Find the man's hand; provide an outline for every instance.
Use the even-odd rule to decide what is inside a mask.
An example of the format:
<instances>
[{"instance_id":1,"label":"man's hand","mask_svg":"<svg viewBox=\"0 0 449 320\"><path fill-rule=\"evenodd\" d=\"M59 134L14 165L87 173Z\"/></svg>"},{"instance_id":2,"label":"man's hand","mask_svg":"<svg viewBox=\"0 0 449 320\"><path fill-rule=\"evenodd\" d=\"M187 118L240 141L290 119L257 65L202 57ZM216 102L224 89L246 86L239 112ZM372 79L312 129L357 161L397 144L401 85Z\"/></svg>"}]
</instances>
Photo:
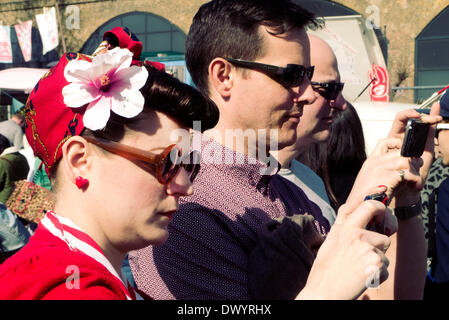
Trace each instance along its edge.
<instances>
[{"instance_id":1,"label":"man's hand","mask_svg":"<svg viewBox=\"0 0 449 320\"><path fill-rule=\"evenodd\" d=\"M419 193L425 182L434 158L434 141L436 125L443 118L439 115L440 111L440 106L438 102L435 102L432 106L429 115L421 114L413 109L406 110L398 113L394 120L388 137L403 140L406 126L409 119L416 119L420 118L423 122L431 124L427 138L426 145L423 154L420 158L411 158L411 165L413 166L413 170L418 172L423 183L416 185L408 183L402 183L396 191L393 204L397 207L408 206L415 204L419 201Z\"/></svg>"},{"instance_id":2,"label":"man's hand","mask_svg":"<svg viewBox=\"0 0 449 320\"><path fill-rule=\"evenodd\" d=\"M429 115L421 114L413 109L409 109L398 113L395 118L393 122L392 127L389 133L388 138L397 138L403 141L406 125L409 119L417 119L421 118L421 121L432 124L429 131L425 149L421 159L423 163L420 170L421 177L425 180L433 160L434 154L434 141L436 126L436 124L442 120L442 117L438 114L440 114L440 106L439 102L435 102L432 106L431 110Z\"/></svg>"},{"instance_id":3,"label":"man's hand","mask_svg":"<svg viewBox=\"0 0 449 320\"><path fill-rule=\"evenodd\" d=\"M401 185L406 184L417 192L412 194L418 197L417 199L411 199L416 202L419 198L419 192L423 186L424 181L419 174L419 167L421 164L421 160L402 157L400 154L401 140L397 138L391 138L389 139L381 139L371 154L364 163L355 181L352 189L347 199L346 203L352 210L356 207L363 201L365 197L373 192L378 186L383 185L387 187L386 193L389 199L392 199Z\"/></svg>"},{"instance_id":4,"label":"man's hand","mask_svg":"<svg viewBox=\"0 0 449 320\"><path fill-rule=\"evenodd\" d=\"M366 225L376 216L384 216L386 207L380 201L369 200L364 202L352 212L344 205L340 208L336 221L319 250L309 275L306 285L296 299L356 299L369 287L377 286L388 278L387 269L389 262L385 255L390 243L389 237L366 230Z\"/></svg>"}]
</instances>

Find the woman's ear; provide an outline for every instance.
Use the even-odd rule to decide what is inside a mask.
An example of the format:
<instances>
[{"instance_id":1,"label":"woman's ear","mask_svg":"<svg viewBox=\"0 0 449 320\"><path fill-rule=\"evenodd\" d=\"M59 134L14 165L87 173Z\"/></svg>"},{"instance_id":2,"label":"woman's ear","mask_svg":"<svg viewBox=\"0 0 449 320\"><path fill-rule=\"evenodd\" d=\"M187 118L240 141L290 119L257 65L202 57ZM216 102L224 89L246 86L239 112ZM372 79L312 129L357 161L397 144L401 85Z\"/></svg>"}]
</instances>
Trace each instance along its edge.
<instances>
[{"instance_id":1,"label":"woman's ear","mask_svg":"<svg viewBox=\"0 0 449 320\"><path fill-rule=\"evenodd\" d=\"M229 62L222 58L215 58L209 65L209 76L212 87L217 92L224 98L229 97L233 84L233 75L234 75L232 66Z\"/></svg>"},{"instance_id":2,"label":"woman's ear","mask_svg":"<svg viewBox=\"0 0 449 320\"><path fill-rule=\"evenodd\" d=\"M62 147L62 157L61 161L64 168L64 172L69 179L72 183L76 184L76 178L80 176L83 177L88 177L88 173L90 166L91 161L89 157L90 153L89 152L88 142L83 138L79 136L73 136L64 143Z\"/></svg>"}]
</instances>

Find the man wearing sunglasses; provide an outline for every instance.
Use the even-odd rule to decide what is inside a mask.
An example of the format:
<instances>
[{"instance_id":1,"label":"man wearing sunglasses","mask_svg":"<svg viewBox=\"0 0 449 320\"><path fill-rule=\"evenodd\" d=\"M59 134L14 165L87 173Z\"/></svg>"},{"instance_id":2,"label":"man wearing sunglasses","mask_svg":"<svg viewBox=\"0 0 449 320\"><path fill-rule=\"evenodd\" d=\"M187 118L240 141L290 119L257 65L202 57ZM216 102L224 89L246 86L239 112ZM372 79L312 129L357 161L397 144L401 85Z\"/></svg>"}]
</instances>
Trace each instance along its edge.
<instances>
[{"instance_id":1,"label":"man wearing sunglasses","mask_svg":"<svg viewBox=\"0 0 449 320\"><path fill-rule=\"evenodd\" d=\"M316 94L316 101L311 105L305 108L300 123L297 128L297 141L293 146L298 149L313 143L325 142L329 136L329 129L336 112L345 108L346 102L342 95L344 85L341 81L336 57L331 47L325 41L318 37L309 34L309 38L311 43L311 60L315 67L315 72L311 82L312 87Z\"/></svg>"},{"instance_id":2,"label":"man wearing sunglasses","mask_svg":"<svg viewBox=\"0 0 449 320\"><path fill-rule=\"evenodd\" d=\"M311 55L311 63L315 66L315 70L311 83L316 95L316 99L314 103L305 107L300 122L297 127L297 139L294 144L286 147L277 152L277 158L283 167L278 173L296 184L305 191L309 198L320 206L324 216L332 223L335 221L336 214L329 203L324 184L320 177L307 167L295 159L297 157L313 143L322 143L326 142L329 136L331 124L336 112L345 109L346 102L342 95L344 84L340 82L340 77L337 59L332 49L327 42L315 35L309 34Z\"/></svg>"},{"instance_id":3,"label":"man wearing sunglasses","mask_svg":"<svg viewBox=\"0 0 449 320\"><path fill-rule=\"evenodd\" d=\"M296 184L304 191L310 199L319 205L325 217L332 223L336 218L335 213L330 205L322 179L311 170L295 159L313 143L324 143L328 140L330 132L330 126L336 113L344 109L347 103L341 94L344 86L340 81L337 59L331 47L319 37L309 34L311 46L311 63L316 67L311 83L316 93L317 99L312 105L306 106L297 129L297 139L296 143L279 151L277 157L283 167L279 173ZM401 242L408 245L399 245L395 234L392 238L392 248L387 255L392 265L397 265L396 269L390 268L390 280L395 279L395 297L407 299L415 299L421 295L419 288L423 281L420 272L423 268L418 265L422 260L422 239L420 231L421 224L412 217L400 222ZM373 299L378 292L380 296L389 291L384 289L376 292L372 297ZM404 278L395 276L398 274L404 275ZM410 283L417 284L410 287ZM401 251L396 251L399 246ZM397 262L399 255L401 260ZM408 240L403 242L402 238Z\"/></svg>"},{"instance_id":4,"label":"man wearing sunglasses","mask_svg":"<svg viewBox=\"0 0 449 320\"><path fill-rule=\"evenodd\" d=\"M310 60L309 42L304 26L315 23L312 15L290 0L214 0L201 6L194 18L186 43L186 62L193 80L200 91L211 98L220 109L220 118L214 132L214 139L202 138L202 158L201 169L195 181L195 194L189 199L180 198L180 207L169 227L169 239L164 245L142 249L130 255L130 265L139 288L156 299L223 299L288 298L350 299L358 297L366 288L368 261L376 261L380 282L385 281L387 261L384 254L389 242L385 236L363 229L373 215L384 213L385 207L373 201L364 203L354 211L361 213L342 220L329 234L330 224L316 204L310 201L300 188L278 175L267 175L267 164L256 156L269 150L276 141L278 149L286 147L296 142L298 122L303 112L319 98L310 83L314 70ZM298 258L287 267L277 254L271 259L277 271L268 275L261 272L253 253L264 245L260 237L278 227L278 237L298 237L293 248L281 244L278 253L290 251ZM234 140L225 140L228 130L257 131L256 140L262 137L259 132L267 133L265 143L259 144L249 138L243 149L239 151ZM263 295L253 289L267 279L280 285L277 290L265 289ZM314 84L327 95L340 89L321 84ZM285 294L286 280L301 289ZM295 228L287 217L299 218L302 228ZM314 263L315 251L327 233L326 238ZM270 136L270 129L277 133L277 137Z\"/></svg>"}]
</instances>

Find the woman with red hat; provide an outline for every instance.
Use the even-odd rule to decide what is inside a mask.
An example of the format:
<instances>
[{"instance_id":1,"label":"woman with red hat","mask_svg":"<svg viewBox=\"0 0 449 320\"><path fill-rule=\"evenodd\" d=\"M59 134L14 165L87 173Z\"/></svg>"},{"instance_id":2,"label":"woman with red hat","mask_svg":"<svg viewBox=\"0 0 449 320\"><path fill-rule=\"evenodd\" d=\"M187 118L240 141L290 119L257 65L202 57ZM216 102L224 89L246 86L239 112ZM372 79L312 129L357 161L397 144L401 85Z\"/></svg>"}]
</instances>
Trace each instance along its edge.
<instances>
[{"instance_id":1,"label":"woman with red hat","mask_svg":"<svg viewBox=\"0 0 449 320\"><path fill-rule=\"evenodd\" d=\"M55 208L43 218L29 244L0 266L0 299L136 299L136 293L121 276L121 266L127 252L153 244L163 243L168 237L167 227L177 209L179 197L193 194L192 182L199 169L197 154L181 148L171 139L175 130L185 129L187 133L194 120L201 121L202 129L212 128L218 120L218 111L215 104L194 89L164 72L159 65L142 64L138 61L142 46L126 29L116 28L105 34L107 41L96 56L92 57L81 54L65 54L56 65L39 82L31 93L26 105L26 136L35 153L44 163L48 171L56 198Z\"/></svg>"}]
</instances>

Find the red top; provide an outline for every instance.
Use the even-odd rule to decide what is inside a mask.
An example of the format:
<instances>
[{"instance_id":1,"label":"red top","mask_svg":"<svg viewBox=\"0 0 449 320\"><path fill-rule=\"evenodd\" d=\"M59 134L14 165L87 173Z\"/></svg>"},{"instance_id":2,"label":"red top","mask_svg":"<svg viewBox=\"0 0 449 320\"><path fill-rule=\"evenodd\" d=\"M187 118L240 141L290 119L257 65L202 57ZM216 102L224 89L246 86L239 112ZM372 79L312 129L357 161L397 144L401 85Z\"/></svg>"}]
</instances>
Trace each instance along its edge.
<instances>
[{"instance_id":1,"label":"red top","mask_svg":"<svg viewBox=\"0 0 449 320\"><path fill-rule=\"evenodd\" d=\"M68 241L55 234L59 229L45 227L51 222L56 220L56 224L49 225L66 228L66 225L60 223L54 215L48 213L41 223L28 244L16 254L0 265L0 299L56 299L72 299L76 300L81 299L135 299L135 294L128 291L121 280L108 269L108 267L82 251L84 247L75 241L71 235L67 237ZM61 232L63 236L68 234L67 229ZM51 221L48 216L52 217Z\"/></svg>"}]
</instances>

